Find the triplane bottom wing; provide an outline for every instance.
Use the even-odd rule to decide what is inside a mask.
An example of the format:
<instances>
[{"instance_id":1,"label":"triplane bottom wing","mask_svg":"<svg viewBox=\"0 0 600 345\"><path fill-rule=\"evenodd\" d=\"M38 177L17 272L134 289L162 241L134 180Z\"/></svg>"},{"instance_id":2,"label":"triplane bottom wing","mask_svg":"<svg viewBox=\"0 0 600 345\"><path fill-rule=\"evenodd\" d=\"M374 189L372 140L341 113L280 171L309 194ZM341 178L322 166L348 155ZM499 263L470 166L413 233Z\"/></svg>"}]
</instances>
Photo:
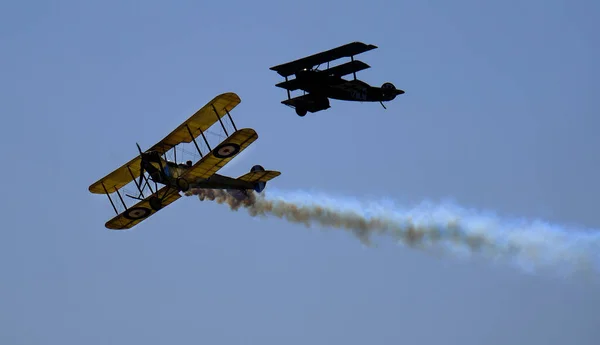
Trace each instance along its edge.
<instances>
[{"instance_id":1,"label":"triplane bottom wing","mask_svg":"<svg viewBox=\"0 0 600 345\"><path fill-rule=\"evenodd\" d=\"M150 205L150 199L153 197L157 197L162 199L162 207L167 206L182 197L177 190L165 186L136 204L110 220L105 224L106 228L114 230L122 230L129 229L146 219L157 212Z\"/></svg>"}]
</instances>

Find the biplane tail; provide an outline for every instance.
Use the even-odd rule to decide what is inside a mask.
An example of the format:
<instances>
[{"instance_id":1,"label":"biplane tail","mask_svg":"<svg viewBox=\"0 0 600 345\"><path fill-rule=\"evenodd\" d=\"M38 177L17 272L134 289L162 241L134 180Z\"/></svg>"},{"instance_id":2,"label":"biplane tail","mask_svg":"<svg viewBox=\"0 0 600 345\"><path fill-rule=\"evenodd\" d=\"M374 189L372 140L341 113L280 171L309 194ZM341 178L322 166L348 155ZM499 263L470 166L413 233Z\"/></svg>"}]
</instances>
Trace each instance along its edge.
<instances>
[{"instance_id":1,"label":"biplane tail","mask_svg":"<svg viewBox=\"0 0 600 345\"><path fill-rule=\"evenodd\" d=\"M251 168L250 172L237 178L241 180L255 183L254 184L254 190L258 193L262 192L266 187L267 182L272 179L282 174L278 171L269 170L265 170L261 165L255 165Z\"/></svg>"}]
</instances>

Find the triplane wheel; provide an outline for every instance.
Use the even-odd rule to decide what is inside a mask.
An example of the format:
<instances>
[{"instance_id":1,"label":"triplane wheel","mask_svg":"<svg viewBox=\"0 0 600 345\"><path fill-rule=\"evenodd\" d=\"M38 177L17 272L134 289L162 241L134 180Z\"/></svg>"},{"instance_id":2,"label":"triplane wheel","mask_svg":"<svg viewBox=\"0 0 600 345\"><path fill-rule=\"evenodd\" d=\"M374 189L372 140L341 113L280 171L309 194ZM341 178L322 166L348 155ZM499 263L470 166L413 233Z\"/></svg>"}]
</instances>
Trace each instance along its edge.
<instances>
[{"instance_id":1,"label":"triplane wheel","mask_svg":"<svg viewBox=\"0 0 600 345\"><path fill-rule=\"evenodd\" d=\"M295 110L297 115L301 117L303 117L307 114L307 110L303 108L299 107L296 107Z\"/></svg>"},{"instance_id":2,"label":"triplane wheel","mask_svg":"<svg viewBox=\"0 0 600 345\"><path fill-rule=\"evenodd\" d=\"M160 210L162 207L162 203L160 199L158 197L154 196L149 199L149 203L152 209L156 211Z\"/></svg>"},{"instance_id":3,"label":"triplane wheel","mask_svg":"<svg viewBox=\"0 0 600 345\"><path fill-rule=\"evenodd\" d=\"M183 178L177 178L176 182L177 186L180 190L180 191L185 192L189 190L189 185L188 181Z\"/></svg>"}]
</instances>

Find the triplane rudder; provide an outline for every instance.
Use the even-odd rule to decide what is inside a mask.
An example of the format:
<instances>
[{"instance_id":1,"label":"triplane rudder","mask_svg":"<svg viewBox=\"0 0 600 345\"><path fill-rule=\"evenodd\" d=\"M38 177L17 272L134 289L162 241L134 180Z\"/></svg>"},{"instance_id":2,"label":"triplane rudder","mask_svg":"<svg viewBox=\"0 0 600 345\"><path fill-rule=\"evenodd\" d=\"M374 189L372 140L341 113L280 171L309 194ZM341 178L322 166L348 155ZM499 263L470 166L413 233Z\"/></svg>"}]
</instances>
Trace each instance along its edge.
<instances>
[{"instance_id":1,"label":"triplane rudder","mask_svg":"<svg viewBox=\"0 0 600 345\"><path fill-rule=\"evenodd\" d=\"M248 198L250 191L261 192L266 187L266 183L281 174L279 171L266 170L260 165L254 165L248 173L236 178L220 175L215 173L257 139L258 135L254 129L249 128L237 129L229 112L242 101L233 91L215 97L163 139L144 152L137 144L139 155L91 185L89 191L95 194L106 194L117 216L106 222L106 228L115 230L130 229L142 221L180 198L182 193L192 188L223 189L238 199ZM184 163L177 163L177 146L185 143L193 143L200 158L195 164L190 159ZM227 137L212 149L205 133L218 121ZM140 195L122 194L120 190L132 181ZM119 212L110 194L116 194L124 210ZM224 122L225 114L233 127L233 133L229 134ZM127 206L124 200L124 196L138 201L134 206ZM203 153L197 140L201 136L208 150ZM173 161L166 159L169 152L173 153Z\"/></svg>"},{"instance_id":2,"label":"triplane rudder","mask_svg":"<svg viewBox=\"0 0 600 345\"><path fill-rule=\"evenodd\" d=\"M344 101L367 102L378 102L385 108L383 102L387 102L406 92L397 88L390 82L383 83L381 87L372 86L356 77L357 72L370 68L365 62L354 60L354 56L377 48L377 46L360 42L353 42L338 47L290 62L271 67L270 69L276 72L286 80L275 85L287 90L287 100L280 102L294 109L299 116L305 116L307 112L315 113L330 108L330 98ZM351 61L334 67L329 67L330 62L344 57L350 57ZM300 90L304 91L304 95L292 98L291 91ZM348 80L341 77L352 73L354 79ZM327 68L319 71L319 66L327 62ZM295 79L288 79L293 75Z\"/></svg>"}]
</instances>

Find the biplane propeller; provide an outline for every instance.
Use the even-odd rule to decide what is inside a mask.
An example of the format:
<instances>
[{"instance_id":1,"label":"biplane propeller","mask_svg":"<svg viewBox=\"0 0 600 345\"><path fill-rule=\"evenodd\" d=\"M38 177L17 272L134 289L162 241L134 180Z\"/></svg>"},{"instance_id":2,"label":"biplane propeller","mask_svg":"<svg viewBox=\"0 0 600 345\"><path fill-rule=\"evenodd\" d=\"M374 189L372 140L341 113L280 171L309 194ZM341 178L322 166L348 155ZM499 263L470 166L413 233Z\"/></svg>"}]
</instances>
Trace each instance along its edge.
<instances>
[{"instance_id":1,"label":"biplane propeller","mask_svg":"<svg viewBox=\"0 0 600 345\"><path fill-rule=\"evenodd\" d=\"M89 192L97 194L106 194L117 216L105 223L106 228L116 230L129 229L181 197L180 192L185 192L192 188L222 189L238 199L248 198L251 191L262 192L268 181L280 175L280 171L266 170L260 165L254 165L247 174L234 178L215 173L258 138L257 133L252 128L237 129L229 112L242 101L236 93L225 93L216 97L199 110L162 140L146 151L141 150L140 144L136 143L139 155L96 182L89 187ZM175 147L180 144L193 142L201 158L195 164L188 160L185 164L177 163ZM228 137L212 149L204 133L218 121ZM140 193L138 197L127 194L125 196L140 201L128 208L119 190L131 182L134 183ZM115 192L125 209L120 214L110 195ZM222 118L227 115L235 130L230 136ZM209 151L203 153L195 139L201 135ZM166 160L166 153L173 149L174 161ZM150 195L144 196L146 186L150 191ZM155 190L151 187L150 182L154 182ZM164 185L159 190L159 184Z\"/></svg>"},{"instance_id":2,"label":"biplane propeller","mask_svg":"<svg viewBox=\"0 0 600 345\"><path fill-rule=\"evenodd\" d=\"M384 103L395 99L397 95L405 94L405 91L398 89L390 82L383 83L381 87L372 86L356 77L356 73L371 67L362 61L354 60L354 56L377 48L375 45L358 42L354 42L293 61L269 68L285 78L284 82L276 84L276 86L287 90L288 99L280 103L296 109L296 114L302 117L309 112L313 113L331 108L329 99L360 102L379 102L385 110ZM329 67L330 62L344 57L350 57L352 61L333 67ZM301 96L291 98L291 91L301 90L305 93ZM347 80L341 77L350 74L354 75L352 80ZM327 69L319 71L319 66L327 62ZM287 79L294 74L295 79Z\"/></svg>"}]
</instances>

